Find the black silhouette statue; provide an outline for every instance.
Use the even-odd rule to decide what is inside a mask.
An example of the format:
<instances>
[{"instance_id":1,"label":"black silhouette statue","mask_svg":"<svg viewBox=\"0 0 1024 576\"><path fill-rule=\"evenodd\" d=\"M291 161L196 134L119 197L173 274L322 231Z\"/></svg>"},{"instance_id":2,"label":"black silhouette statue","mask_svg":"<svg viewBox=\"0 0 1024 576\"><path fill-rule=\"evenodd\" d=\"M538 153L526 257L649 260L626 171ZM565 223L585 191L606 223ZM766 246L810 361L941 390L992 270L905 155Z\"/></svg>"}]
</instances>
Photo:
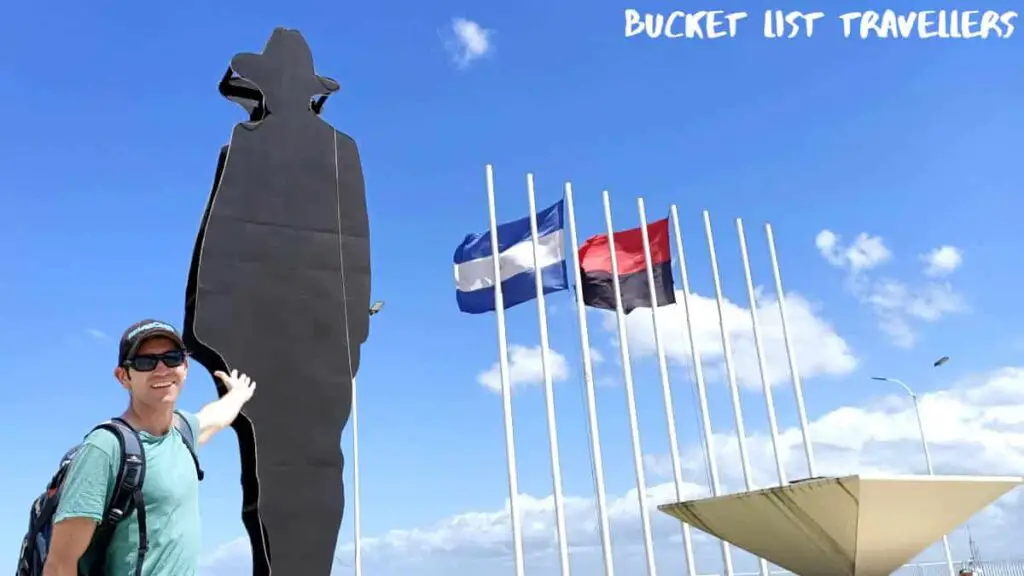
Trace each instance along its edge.
<instances>
[{"instance_id":1,"label":"black silhouette statue","mask_svg":"<svg viewBox=\"0 0 1024 576\"><path fill-rule=\"evenodd\" d=\"M232 426L238 437L241 460L243 502L242 519L251 540L254 576L318 576L330 575L344 509L340 439L351 412L352 381L358 371L361 345L368 338L370 298L369 227L362 171L355 142L318 117L328 95L340 88L334 80L315 74L311 52L299 31L275 28L262 54L241 53L233 57L219 92L248 111L251 120L235 125L229 144L221 149L212 189L195 244L186 292L185 341L195 359L211 372L238 368L258 381L258 391Z\"/></svg>"}]
</instances>

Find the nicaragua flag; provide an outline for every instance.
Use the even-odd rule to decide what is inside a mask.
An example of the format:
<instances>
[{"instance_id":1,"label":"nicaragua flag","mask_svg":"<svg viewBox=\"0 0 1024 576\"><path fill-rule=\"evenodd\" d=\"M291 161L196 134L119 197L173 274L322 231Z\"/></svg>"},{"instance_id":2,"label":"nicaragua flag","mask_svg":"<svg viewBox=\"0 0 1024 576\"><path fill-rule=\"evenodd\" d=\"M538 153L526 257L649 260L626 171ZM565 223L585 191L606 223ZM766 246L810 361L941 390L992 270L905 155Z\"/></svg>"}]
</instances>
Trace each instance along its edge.
<instances>
[{"instance_id":1,"label":"nicaragua flag","mask_svg":"<svg viewBox=\"0 0 1024 576\"><path fill-rule=\"evenodd\" d=\"M467 235L454 252L456 299L461 312L479 314L496 310L494 287L495 283L490 230L480 233ZM497 228L499 260L504 307L506 309L536 298L533 249L531 237L530 217L500 224ZM537 266L540 270L545 294L568 289L564 247L564 234L563 199L537 213L539 256Z\"/></svg>"}]
</instances>

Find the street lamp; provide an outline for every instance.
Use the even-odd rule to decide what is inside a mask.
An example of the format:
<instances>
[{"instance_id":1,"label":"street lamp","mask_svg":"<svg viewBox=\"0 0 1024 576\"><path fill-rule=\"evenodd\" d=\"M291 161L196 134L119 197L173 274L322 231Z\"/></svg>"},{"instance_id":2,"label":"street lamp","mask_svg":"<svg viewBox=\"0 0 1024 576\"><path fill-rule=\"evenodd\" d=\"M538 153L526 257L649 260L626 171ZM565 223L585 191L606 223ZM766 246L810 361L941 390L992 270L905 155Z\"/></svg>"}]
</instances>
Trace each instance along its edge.
<instances>
[{"instance_id":1,"label":"street lamp","mask_svg":"<svg viewBox=\"0 0 1024 576\"><path fill-rule=\"evenodd\" d=\"M884 381L897 384L905 390L912 400L917 421L928 474L934 476L934 471L921 415L917 395L907 384L900 380L894 378L882 377L872 377L873 380Z\"/></svg>"},{"instance_id":2,"label":"street lamp","mask_svg":"<svg viewBox=\"0 0 1024 576\"><path fill-rule=\"evenodd\" d=\"M917 394L905 383L898 379L886 377L872 377L873 380L889 382L899 385L911 397L917 422L926 465L927 471L930 476L934 476L934 470L919 405ZM949 570L950 576L955 576L955 572L948 537L944 534L942 537L947 565ZM933 367L938 367L948 362L949 356L944 356L933 362Z\"/></svg>"}]
</instances>

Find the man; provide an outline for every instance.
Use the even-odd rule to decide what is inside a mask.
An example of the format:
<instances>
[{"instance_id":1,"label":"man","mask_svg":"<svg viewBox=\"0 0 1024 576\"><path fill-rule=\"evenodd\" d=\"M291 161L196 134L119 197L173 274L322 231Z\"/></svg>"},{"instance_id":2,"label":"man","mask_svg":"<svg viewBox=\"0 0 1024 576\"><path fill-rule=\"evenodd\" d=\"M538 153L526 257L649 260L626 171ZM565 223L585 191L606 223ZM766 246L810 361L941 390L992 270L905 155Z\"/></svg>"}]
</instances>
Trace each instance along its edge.
<instances>
[{"instance_id":1,"label":"man","mask_svg":"<svg viewBox=\"0 0 1024 576\"><path fill-rule=\"evenodd\" d=\"M137 431L144 449L146 470L143 486L148 544L141 573L145 576L192 576L197 572L201 545L197 471L191 452L173 425L175 406L187 373L188 359L181 336L170 324L146 319L129 327L121 338L118 362L113 375L129 394L129 405L121 417ZM101 429L90 433L77 454L64 481L43 576L78 576L80 563L84 572L94 558L89 545L111 497L120 463L121 449L113 433ZM230 375L220 372L215 373L228 392L195 414L181 412L194 432L200 445L231 424L255 390L255 382L233 369ZM139 531L136 513L117 525L107 551L106 576L131 576L135 574Z\"/></svg>"}]
</instances>

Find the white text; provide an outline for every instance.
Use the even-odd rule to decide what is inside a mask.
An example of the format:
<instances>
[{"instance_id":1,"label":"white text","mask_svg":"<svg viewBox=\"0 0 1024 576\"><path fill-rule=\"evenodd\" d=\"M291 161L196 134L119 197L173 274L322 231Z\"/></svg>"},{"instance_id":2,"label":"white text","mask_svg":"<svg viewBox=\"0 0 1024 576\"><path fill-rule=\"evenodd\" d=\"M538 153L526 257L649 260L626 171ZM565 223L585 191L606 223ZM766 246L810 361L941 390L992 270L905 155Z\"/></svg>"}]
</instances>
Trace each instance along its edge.
<instances>
[{"instance_id":1,"label":"white text","mask_svg":"<svg viewBox=\"0 0 1024 576\"><path fill-rule=\"evenodd\" d=\"M748 16L746 12L734 12L730 13L720 10L690 12L674 11L668 14L650 13L642 14L634 9L625 9L625 37L629 38L644 33L651 38L658 38L663 36L667 38L712 39L735 36L737 31L737 23Z\"/></svg>"}]
</instances>

